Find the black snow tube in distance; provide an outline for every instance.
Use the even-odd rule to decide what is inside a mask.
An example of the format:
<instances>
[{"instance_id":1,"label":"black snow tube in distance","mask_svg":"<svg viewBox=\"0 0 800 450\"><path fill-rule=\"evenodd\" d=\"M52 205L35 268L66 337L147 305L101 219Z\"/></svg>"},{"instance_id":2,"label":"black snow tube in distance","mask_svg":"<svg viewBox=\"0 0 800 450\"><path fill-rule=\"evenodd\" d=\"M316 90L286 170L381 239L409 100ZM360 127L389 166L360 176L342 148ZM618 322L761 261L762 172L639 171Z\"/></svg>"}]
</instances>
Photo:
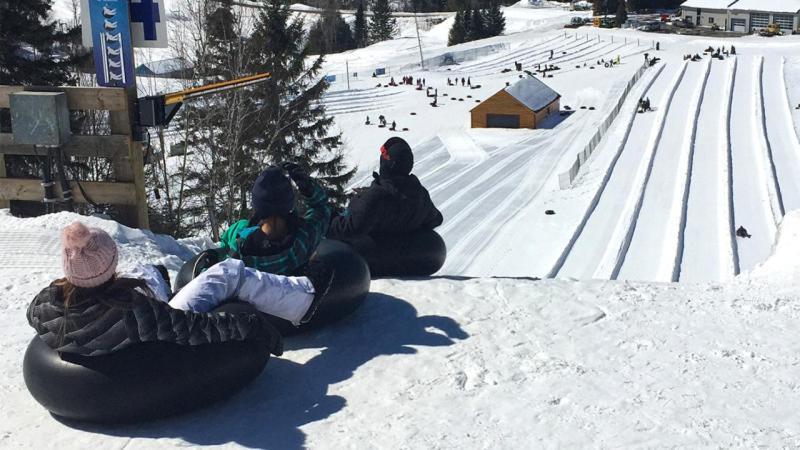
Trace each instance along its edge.
<instances>
[{"instance_id":1,"label":"black snow tube in distance","mask_svg":"<svg viewBox=\"0 0 800 450\"><path fill-rule=\"evenodd\" d=\"M354 239L347 242L367 261L372 277L429 276L438 271L445 263L447 252L445 243L441 236L433 230L423 230L405 234L384 234Z\"/></svg>"},{"instance_id":2,"label":"black snow tube in distance","mask_svg":"<svg viewBox=\"0 0 800 450\"><path fill-rule=\"evenodd\" d=\"M268 346L259 341L238 341L197 346L183 346L171 343L159 342L137 344L107 355L87 356L56 352L37 336L30 343L24 357L23 373L26 384L33 398L54 415L73 420L98 423L122 423L156 419L188 411L227 398L254 380L263 370L270 356ZM243 313L258 313L252 306L242 303L227 303L214 312Z\"/></svg>"},{"instance_id":3,"label":"black snow tube in distance","mask_svg":"<svg viewBox=\"0 0 800 450\"><path fill-rule=\"evenodd\" d=\"M321 241L314 254L311 258L325 260L334 270L334 280L318 310L310 322L297 327L290 322L276 317L267 315L271 323L284 335L290 335L305 332L339 320L355 311L363 302L369 292L370 284L370 270L365 260L348 245L338 241L325 239ZM175 280L175 293L193 279L193 270L199 254L184 264ZM219 250L220 260L227 257L224 251Z\"/></svg>"}]
</instances>

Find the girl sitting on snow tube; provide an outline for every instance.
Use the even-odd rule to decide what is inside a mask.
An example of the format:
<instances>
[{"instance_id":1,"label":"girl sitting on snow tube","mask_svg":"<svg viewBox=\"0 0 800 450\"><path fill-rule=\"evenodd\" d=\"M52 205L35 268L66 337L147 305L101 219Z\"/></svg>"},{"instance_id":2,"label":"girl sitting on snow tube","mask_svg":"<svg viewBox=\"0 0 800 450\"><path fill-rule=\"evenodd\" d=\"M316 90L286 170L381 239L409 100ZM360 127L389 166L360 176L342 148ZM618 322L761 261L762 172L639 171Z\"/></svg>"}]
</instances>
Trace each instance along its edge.
<instances>
[{"instance_id":1,"label":"girl sitting on snow tube","mask_svg":"<svg viewBox=\"0 0 800 450\"><path fill-rule=\"evenodd\" d=\"M446 257L446 248L442 239L433 229L442 224L443 216L433 203L427 190L411 172L414 161L413 153L407 142L398 137L391 137L380 149L380 165L379 174L373 174L374 180L370 186L358 190L343 213L333 218L327 233L328 238L349 242L367 261L373 276L420 276L431 275L441 268Z\"/></svg>"},{"instance_id":2,"label":"girl sitting on snow tube","mask_svg":"<svg viewBox=\"0 0 800 450\"><path fill-rule=\"evenodd\" d=\"M236 323L237 337L244 335L246 339L191 345L184 345L163 341L142 342L96 356L86 356L81 354L55 351L42 338L34 337L25 353L23 371L25 382L32 396L53 415L73 420L100 423L121 423L155 419L191 410L229 397L246 386L261 374L270 357L270 351L280 353L280 334L269 325L264 325L260 313L248 303L227 303L205 315L211 324L208 330L226 329L224 323Z\"/></svg>"},{"instance_id":3,"label":"girl sitting on snow tube","mask_svg":"<svg viewBox=\"0 0 800 450\"><path fill-rule=\"evenodd\" d=\"M275 315L268 315L267 319L285 336L311 330L336 321L354 312L363 302L369 292L370 284L370 270L364 259L349 246L341 242L326 239L321 241L308 264L312 266L322 264L331 268L334 274L323 299L311 320L294 327L290 321ZM174 286L180 296L196 276L203 276L206 272L201 271L213 263L211 270L218 265L217 261L231 261L225 251L220 249L210 249L197 255L184 264L177 275Z\"/></svg>"},{"instance_id":4,"label":"girl sitting on snow tube","mask_svg":"<svg viewBox=\"0 0 800 450\"><path fill-rule=\"evenodd\" d=\"M108 234L97 228L88 228L78 221L66 227L62 235L62 262L66 278L57 280L38 294L29 307L27 316L30 324L37 332L37 339L62 355L91 358L107 355L146 343L164 343L190 347L201 353L205 344L255 341L277 356L283 352L280 337L260 314L207 314L230 298L238 298L251 304L260 311L275 315L296 324L309 321L319 306L332 278L332 271L323 264L310 265L308 277L287 277L268 274L244 267L241 261L229 260L215 266L194 280L167 303L169 289L165 281L152 266L138 267L131 271L136 278L115 275L118 258L117 246ZM103 415L85 411L81 405L58 404L58 382L45 387L35 382L31 391L34 397L56 414L86 420L105 420ZM170 367L168 359L154 358L168 364L156 370L170 372L181 367ZM146 411L138 410L129 414L121 411L115 416L126 417L140 415ZM120 376L124 376L126 368L120 367Z\"/></svg>"}]
</instances>

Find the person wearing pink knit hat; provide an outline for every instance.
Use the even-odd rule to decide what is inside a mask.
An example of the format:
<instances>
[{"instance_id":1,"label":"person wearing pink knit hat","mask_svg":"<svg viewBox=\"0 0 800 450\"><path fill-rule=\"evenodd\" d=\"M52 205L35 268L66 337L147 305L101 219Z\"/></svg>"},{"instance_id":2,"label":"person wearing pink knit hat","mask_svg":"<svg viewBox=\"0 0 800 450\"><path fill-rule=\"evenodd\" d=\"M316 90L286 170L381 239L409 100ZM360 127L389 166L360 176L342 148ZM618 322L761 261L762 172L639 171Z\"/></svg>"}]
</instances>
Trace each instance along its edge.
<instances>
[{"instance_id":1,"label":"person wearing pink knit hat","mask_svg":"<svg viewBox=\"0 0 800 450\"><path fill-rule=\"evenodd\" d=\"M46 343L57 351L91 356L112 352L137 342L167 341L185 345L196 345L234 340L262 339L268 341L272 352L279 356L282 350L280 335L259 315L212 314L208 312L233 297L254 305L259 311L285 319L297 324L310 320L328 289L333 276L332 270L315 280L304 277L288 277L261 272L245 267L241 260L229 259L212 267L195 278L170 300L168 282L151 266L138 266L123 274L117 273L118 251L116 243L104 230L75 221L62 231L62 264L65 277L54 282L38 294L28 309L28 321Z\"/></svg>"},{"instance_id":2,"label":"person wearing pink knit hat","mask_svg":"<svg viewBox=\"0 0 800 450\"><path fill-rule=\"evenodd\" d=\"M62 265L66 279L76 287L87 288L97 287L111 280L116 271L118 260L118 252L116 243L106 232L98 228L89 228L79 222L75 222L63 230L61 238L62 244Z\"/></svg>"}]
</instances>

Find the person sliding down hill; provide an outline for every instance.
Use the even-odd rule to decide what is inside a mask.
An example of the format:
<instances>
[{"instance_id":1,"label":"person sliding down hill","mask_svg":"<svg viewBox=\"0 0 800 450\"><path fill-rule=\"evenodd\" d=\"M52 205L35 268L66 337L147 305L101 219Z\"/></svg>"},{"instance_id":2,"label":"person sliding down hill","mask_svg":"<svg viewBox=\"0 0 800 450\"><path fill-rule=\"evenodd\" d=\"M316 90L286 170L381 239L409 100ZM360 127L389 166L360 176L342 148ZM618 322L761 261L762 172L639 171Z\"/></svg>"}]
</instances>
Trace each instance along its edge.
<instances>
[{"instance_id":1,"label":"person sliding down hill","mask_svg":"<svg viewBox=\"0 0 800 450\"><path fill-rule=\"evenodd\" d=\"M170 300L168 282L151 266L136 266L123 273L117 273L118 251L116 243L105 231L74 222L62 231L62 264L65 277L52 283L38 294L27 309L27 320L42 340L55 351L90 356L107 354L141 342L163 341L188 346L231 341L261 340L275 356L282 353L281 336L258 314L208 314L217 306L233 297L252 304L260 311L297 323L305 323L314 315L330 284L332 269L318 264L307 277L288 277L265 274L245 267L241 261L231 259L216 265L193 280Z\"/></svg>"},{"instance_id":2,"label":"person sliding down hill","mask_svg":"<svg viewBox=\"0 0 800 450\"><path fill-rule=\"evenodd\" d=\"M417 177L410 173L413 166L413 153L406 141L398 137L392 137L381 147L380 166L379 174L373 173L374 180L369 187L358 192L352 199L343 214L333 218L328 233L328 237L346 241L350 238L368 236L382 233L397 234L408 233L423 229L432 229L442 224L444 218L431 200L428 192L421 184Z\"/></svg>"},{"instance_id":3,"label":"person sliding down hill","mask_svg":"<svg viewBox=\"0 0 800 450\"><path fill-rule=\"evenodd\" d=\"M329 204L327 195L321 186L295 163L284 163L279 167L272 166L260 174L252 188L252 204L254 211L250 219L242 219L234 224L221 235L221 246L232 257L243 260L246 266L264 272L285 275L295 274L306 265L322 239L330 221L332 208ZM295 211L295 195L290 179L295 184L304 204L304 215L298 216Z\"/></svg>"}]
</instances>

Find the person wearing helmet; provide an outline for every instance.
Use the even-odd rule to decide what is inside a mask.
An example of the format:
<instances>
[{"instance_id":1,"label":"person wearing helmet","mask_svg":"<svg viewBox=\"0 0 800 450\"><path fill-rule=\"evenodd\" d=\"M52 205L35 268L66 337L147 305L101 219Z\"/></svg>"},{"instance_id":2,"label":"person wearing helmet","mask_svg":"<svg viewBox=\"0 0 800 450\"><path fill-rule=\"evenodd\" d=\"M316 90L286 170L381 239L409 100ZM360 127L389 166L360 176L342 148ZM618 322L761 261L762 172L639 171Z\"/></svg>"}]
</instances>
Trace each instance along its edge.
<instances>
[{"instance_id":1,"label":"person wearing helmet","mask_svg":"<svg viewBox=\"0 0 800 450\"><path fill-rule=\"evenodd\" d=\"M381 148L379 173L373 173L374 180L369 187L361 190L351 199L347 208L342 214L333 218L327 236L339 240L379 234L403 234L425 229L432 229L442 224L443 216L433 203L428 192L411 172L414 162L412 150L406 141L398 137L391 137Z\"/></svg>"},{"instance_id":2,"label":"person wearing helmet","mask_svg":"<svg viewBox=\"0 0 800 450\"><path fill-rule=\"evenodd\" d=\"M329 224L332 210L325 190L296 163L284 163L279 167L273 165L260 174L252 189L252 217L237 221L221 235L221 246L230 256L242 260L247 267L274 274L293 275L306 265L322 239ZM295 212L295 193L291 183L294 182L304 207L302 217Z\"/></svg>"}]
</instances>

